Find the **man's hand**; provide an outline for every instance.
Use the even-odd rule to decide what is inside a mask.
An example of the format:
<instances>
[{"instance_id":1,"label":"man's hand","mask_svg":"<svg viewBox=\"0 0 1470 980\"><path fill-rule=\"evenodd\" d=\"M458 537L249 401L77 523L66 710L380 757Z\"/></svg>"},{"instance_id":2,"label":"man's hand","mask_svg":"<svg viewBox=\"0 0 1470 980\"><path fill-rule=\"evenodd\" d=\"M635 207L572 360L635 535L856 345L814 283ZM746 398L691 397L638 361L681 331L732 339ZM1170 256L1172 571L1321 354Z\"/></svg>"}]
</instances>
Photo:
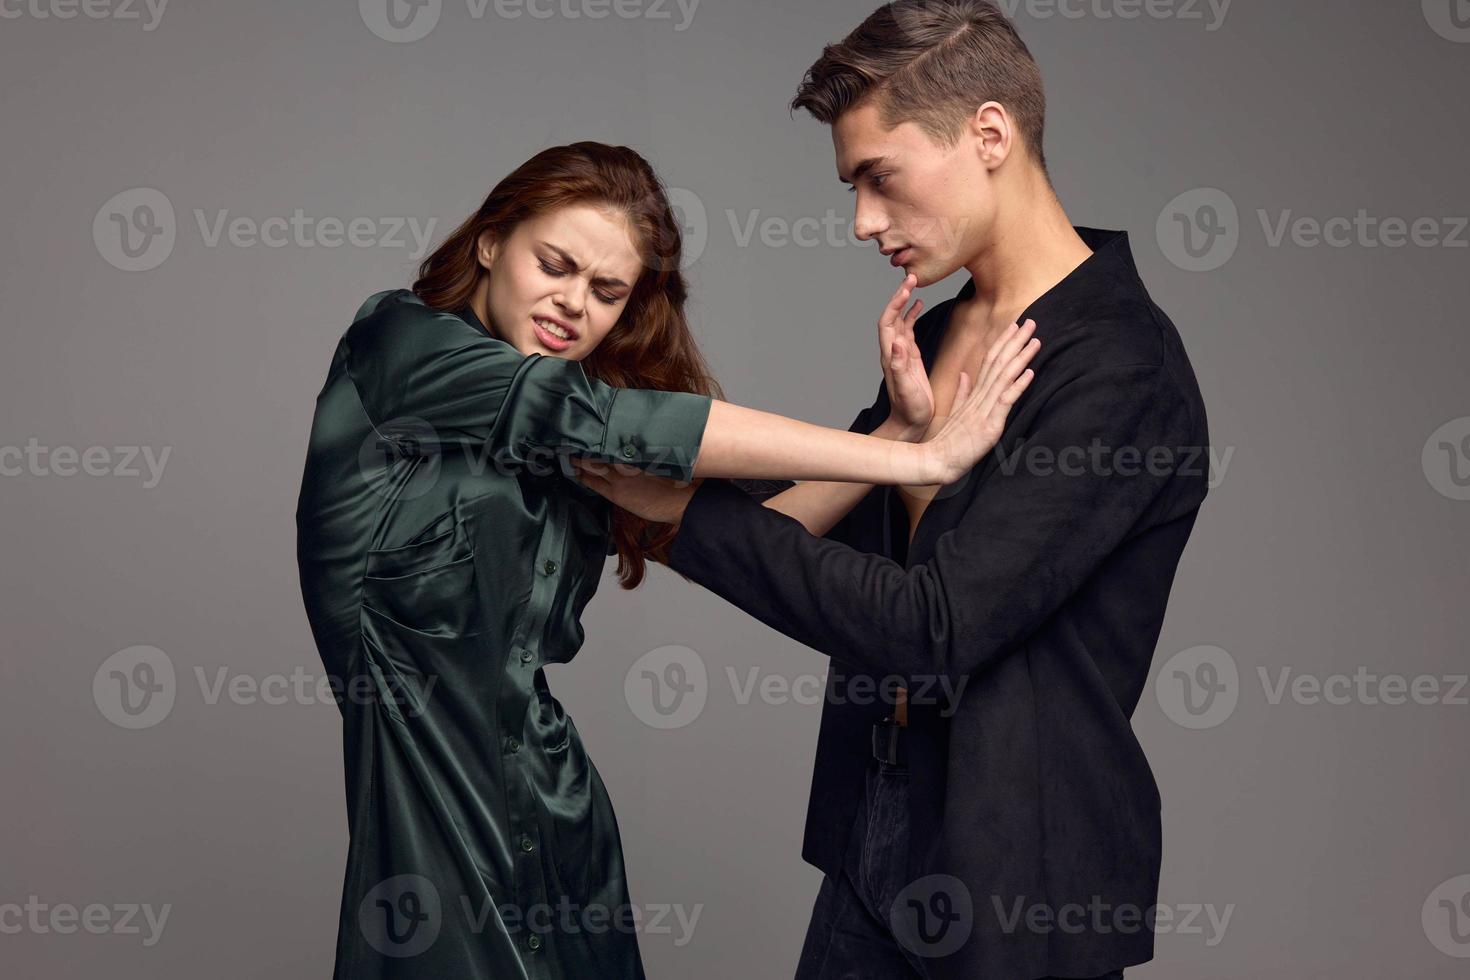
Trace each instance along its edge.
<instances>
[{"instance_id":1,"label":"man's hand","mask_svg":"<svg viewBox=\"0 0 1470 980\"><path fill-rule=\"evenodd\" d=\"M572 465L578 472L579 481L617 506L637 516L653 522L678 525L690 500L702 481L698 480L688 483L651 475L632 467L587 459L571 459Z\"/></svg>"},{"instance_id":2,"label":"man's hand","mask_svg":"<svg viewBox=\"0 0 1470 980\"><path fill-rule=\"evenodd\" d=\"M880 361L891 406L889 420L897 424L902 431L898 437L910 441L919 441L933 419L935 407L933 392L914 336L914 325L923 306L922 300L916 300L906 314L904 306L917 282L917 277L911 274L906 277L885 308L878 322Z\"/></svg>"}]
</instances>

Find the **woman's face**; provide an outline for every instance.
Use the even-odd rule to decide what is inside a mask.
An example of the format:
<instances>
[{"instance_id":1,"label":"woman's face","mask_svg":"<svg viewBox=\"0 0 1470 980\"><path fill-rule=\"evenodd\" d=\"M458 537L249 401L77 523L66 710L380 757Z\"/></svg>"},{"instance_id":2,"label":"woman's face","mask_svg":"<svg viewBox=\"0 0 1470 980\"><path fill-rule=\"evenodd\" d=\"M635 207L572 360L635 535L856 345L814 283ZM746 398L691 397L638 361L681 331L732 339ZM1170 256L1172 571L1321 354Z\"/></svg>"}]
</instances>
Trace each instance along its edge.
<instances>
[{"instance_id":1,"label":"woman's face","mask_svg":"<svg viewBox=\"0 0 1470 980\"><path fill-rule=\"evenodd\" d=\"M632 227L623 213L591 205L573 205L523 221L502 244L483 234L478 244L480 265L487 270L471 301L475 311L497 336L526 355L537 353L579 361L589 355L614 327L642 270L642 261L634 243Z\"/></svg>"}]
</instances>

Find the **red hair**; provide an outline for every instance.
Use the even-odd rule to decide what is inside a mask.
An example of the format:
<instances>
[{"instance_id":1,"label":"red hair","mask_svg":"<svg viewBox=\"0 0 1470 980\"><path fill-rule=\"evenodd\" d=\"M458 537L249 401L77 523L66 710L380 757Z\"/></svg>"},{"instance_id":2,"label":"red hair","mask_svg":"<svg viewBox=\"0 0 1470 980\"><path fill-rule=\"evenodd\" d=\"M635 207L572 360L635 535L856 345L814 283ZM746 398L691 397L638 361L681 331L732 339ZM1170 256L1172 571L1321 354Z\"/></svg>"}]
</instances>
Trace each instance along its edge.
<instances>
[{"instance_id":1,"label":"red hair","mask_svg":"<svg viewBox=\"0 0 1470 980\"><path fill-rule=\"evenodd\" d=\"M495 241L505 241L522 221L572 205L590 204L612 208L629 218L644 267L613 330L582 363L588 376L618 387L690 392L723 397L694 341L685 316L687 285L681 271L682 235L663 186L647 160L630 148L593 142L580 142L539 151L496 185L477 210L422 262L412 289L429 307L450 312L465 308L485 271L477 260L477 242L487 231ZM611 531L618 555L617 572L621 586L631 590L643 581L647 558L664 561L675 532L671 526L648 522L614 507Z\"/></svg>"}]
</instances>

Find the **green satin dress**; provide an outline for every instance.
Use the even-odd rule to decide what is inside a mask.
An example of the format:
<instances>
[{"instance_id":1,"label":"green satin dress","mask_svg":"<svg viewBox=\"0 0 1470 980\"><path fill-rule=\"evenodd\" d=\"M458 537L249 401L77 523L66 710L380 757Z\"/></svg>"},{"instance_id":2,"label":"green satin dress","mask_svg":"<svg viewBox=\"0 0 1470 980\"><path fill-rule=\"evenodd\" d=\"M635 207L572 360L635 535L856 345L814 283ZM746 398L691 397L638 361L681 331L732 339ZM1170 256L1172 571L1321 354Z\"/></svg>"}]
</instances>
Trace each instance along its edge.
<instances>
[{"instance_id":1,"label":"green satin dress","mask_svg":"<svg viewBox=\"0 0 1470 980\"><path fill-rule=\"evenodd\" d=\"M467 980L643 977L615 817L607 794L570 718L547 688L542 666L571 660L584 638L579 619L610 553L609 504L565 475L562 459L573 454L629 463L661 475L689 480L709 413L710 398L690 393L616 389L588 378L578 361L522 353L490 334L469 309L456 314L429 309L411 290L378 292L366 301L341 339L316 406L297 512L299 579L313 635L342 711L349 842L333 974L339 980L410 977Z\"/></svg>"}]
</instances>

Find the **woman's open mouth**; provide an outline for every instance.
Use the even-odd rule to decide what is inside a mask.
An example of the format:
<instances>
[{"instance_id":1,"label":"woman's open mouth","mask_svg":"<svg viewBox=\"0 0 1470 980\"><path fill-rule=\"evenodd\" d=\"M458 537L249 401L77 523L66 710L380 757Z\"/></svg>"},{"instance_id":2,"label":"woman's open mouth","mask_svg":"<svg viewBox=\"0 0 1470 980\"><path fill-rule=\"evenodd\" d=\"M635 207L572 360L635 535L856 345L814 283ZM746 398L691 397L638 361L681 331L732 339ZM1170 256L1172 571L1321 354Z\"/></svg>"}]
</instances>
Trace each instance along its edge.
<instances>
[{"instance_id":1,"label":"woman's open mouth","mask_svg":"<svg viewBox=\"0 0 1470 980\"><path fill-rule=\"evenodd\" d=\"M560 351L568 349L577 338L576 332L556 321L535 316L531 317L536 329L536 334L538 341L551 350Z\"/></svg>"}]
</instances>

